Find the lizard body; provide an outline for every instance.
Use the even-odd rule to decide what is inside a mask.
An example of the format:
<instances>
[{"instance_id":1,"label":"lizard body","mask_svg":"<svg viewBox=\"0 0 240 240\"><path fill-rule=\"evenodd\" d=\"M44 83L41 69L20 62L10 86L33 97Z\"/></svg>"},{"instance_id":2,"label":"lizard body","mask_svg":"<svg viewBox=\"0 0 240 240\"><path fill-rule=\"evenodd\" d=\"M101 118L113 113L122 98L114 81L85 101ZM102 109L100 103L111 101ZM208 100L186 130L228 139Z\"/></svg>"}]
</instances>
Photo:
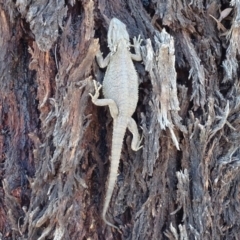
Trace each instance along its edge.
<instances>
[{"instance_id":1,"label":"lizard body","mask_svg":"<svg viewBox=\"0 0 240 240\"><path fill-rule=\"evenodd\" d=\"M94 81L95 91L95 95L91 95L93 104L100 106L109 106L110 112L113 119L113 129L111 153L111 159L107 190L102 213L102 217L105 223L113 227L118 228L106 220L106 215L117 177L123 140L127 127L133 135L131 147L135 152L142 147L140 147L141 140L140 140L136 123L132 116L136 108L138 100L138 77L132 60L141 61L140 46L141 40L134 38L134 46L136 55L129 52L130 46L129 36L125 25L120 20L113 18L110 23L108 34L108 45L111 51L105 59L103 59L102 54L98 53L96 57L98 63L101 68L107 67L107 68L103 82L103 86L99 85ZM98 99L100 87L103 87L104 99Z\"/></svg>"}]
</instances>

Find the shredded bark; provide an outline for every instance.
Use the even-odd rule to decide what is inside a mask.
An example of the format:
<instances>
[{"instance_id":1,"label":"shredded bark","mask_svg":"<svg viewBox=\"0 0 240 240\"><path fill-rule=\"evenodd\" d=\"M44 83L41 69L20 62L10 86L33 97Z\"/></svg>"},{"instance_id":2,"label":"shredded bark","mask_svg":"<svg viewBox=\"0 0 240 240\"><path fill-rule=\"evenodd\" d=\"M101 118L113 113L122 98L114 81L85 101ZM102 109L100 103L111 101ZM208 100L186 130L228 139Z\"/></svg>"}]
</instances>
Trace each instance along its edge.
<instances>
[{"instance_id":1,"label":"shredded bark","mask_svg":"<svg viewBox=\"0 0 240 240\"><path fill-rule=\"evenodd\" d=\"M104 0L56 1L0 0L0 208L0 238L5 240L18 239L54 239L180 239L184 240L201 239L228 240L239 239L240 185L240 130L239 45L240 1L204 1L200 0L182 1L148 0L108 1ZM127 132L123 144L119 174L108 212L115 224L120 227L121 233L106 226L101 219L101 213L107 179L112 136L112 121L108 108L98 108L92 104L88 94L93 91L92 79L102 82L105 70L100 69L94 60L99 48L105 57L108 53L107 34L109 22L114 16L125 23L131 39L140 35L143 40L142 47L143 63L134 63L139 76L139 102L134 117L144 138L142 150L136 153L131 150L131 134Z\"/></svg>"}]
</instances>

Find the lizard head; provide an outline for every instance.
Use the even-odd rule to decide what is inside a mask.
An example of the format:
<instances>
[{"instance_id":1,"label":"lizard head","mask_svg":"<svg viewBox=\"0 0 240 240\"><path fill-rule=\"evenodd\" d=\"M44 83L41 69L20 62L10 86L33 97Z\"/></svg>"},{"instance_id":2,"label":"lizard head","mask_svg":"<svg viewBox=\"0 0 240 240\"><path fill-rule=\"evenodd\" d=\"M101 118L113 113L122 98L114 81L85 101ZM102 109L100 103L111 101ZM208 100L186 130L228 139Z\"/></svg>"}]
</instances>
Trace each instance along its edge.
<instances>
[{"instance_id":1,"label":"lizard head","mask_svg":"<svg viewBox=\"0 0 240 240\"><path fill-rule=\"evenodd\" d=\"M127 48L130 48L130 44L129 35L126 28L126 25L118 19L116 18L112 18L110 22L108 33L108 46L111 51L112 52L116 52L118 46L120 42L121 43L121 48L123 43Z\"/></svg>"}]
</instances>

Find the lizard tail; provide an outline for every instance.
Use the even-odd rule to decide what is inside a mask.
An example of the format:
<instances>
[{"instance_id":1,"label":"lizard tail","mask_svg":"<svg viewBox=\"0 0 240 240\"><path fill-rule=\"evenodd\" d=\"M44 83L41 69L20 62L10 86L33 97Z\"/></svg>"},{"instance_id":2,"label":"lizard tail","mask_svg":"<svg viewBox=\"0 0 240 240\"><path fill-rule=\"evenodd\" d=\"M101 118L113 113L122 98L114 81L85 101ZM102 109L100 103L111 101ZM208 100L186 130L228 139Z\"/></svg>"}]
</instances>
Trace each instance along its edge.
<instances>
[{"instance_id":1,"label":"lizard tail","mask_svg":"<svg viewBox=\"0 0 240 240\"><path fill-rule=\"evenodd\" d=\"M110 166L108 182L106 195L103 208L102 217L102 218L106 224L117 229L119 229L111 223L106 220L106 215L110 202L114 188L118 173L118 169L120 160L121 153L123 140L126 130L128 122L126 118L122 118L118 117L115 121L114 119L113 127L112 146L111 151L111 155Z\"/></svg>"}]
</instances>

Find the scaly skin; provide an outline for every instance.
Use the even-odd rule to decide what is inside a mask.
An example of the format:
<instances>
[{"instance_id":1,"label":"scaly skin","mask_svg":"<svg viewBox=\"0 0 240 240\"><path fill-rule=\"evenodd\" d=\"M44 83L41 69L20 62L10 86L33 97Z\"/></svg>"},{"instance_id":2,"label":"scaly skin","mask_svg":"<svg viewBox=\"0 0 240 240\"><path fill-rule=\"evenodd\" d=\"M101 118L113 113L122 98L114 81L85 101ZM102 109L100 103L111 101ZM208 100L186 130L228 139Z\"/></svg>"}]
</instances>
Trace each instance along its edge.
<instances>
[{"instance_id":1,"label":"scaly skin","mask_svg":"<svg viewBox=\"0 0 240 240\"><path fill-rule=\"evenodd\" d=\"M100 106L104 106L108 105L110 110L111 115L113 118L113 130L111 154L111 161L110 170L106 195L103 208L102 217L105 223L113 227L118 228L106 220L106 214L110 202L117 177L118 168L121 154L123 139L127 128L133 133L133 139L130 147L135 151L139 150L141 141L139 137L137 126L133 118L131 117L135 110L138 100L138 77L134 66L132 60L141 60L140 47L141 40L134 38L134 45L136 54L131 54L129 50L130 45L129 40L129 36L127 32L125 24L115 18L113 18L110 23L108 34L108 42L111 53L103 60L101 52L97 54L97 61L100 67L107 67L106 73L103 82L103 91L105 99L98 99L101 86L94 81L95 91L95 95L91 95L93 104Z\"/></svg>"}]
</instances>

